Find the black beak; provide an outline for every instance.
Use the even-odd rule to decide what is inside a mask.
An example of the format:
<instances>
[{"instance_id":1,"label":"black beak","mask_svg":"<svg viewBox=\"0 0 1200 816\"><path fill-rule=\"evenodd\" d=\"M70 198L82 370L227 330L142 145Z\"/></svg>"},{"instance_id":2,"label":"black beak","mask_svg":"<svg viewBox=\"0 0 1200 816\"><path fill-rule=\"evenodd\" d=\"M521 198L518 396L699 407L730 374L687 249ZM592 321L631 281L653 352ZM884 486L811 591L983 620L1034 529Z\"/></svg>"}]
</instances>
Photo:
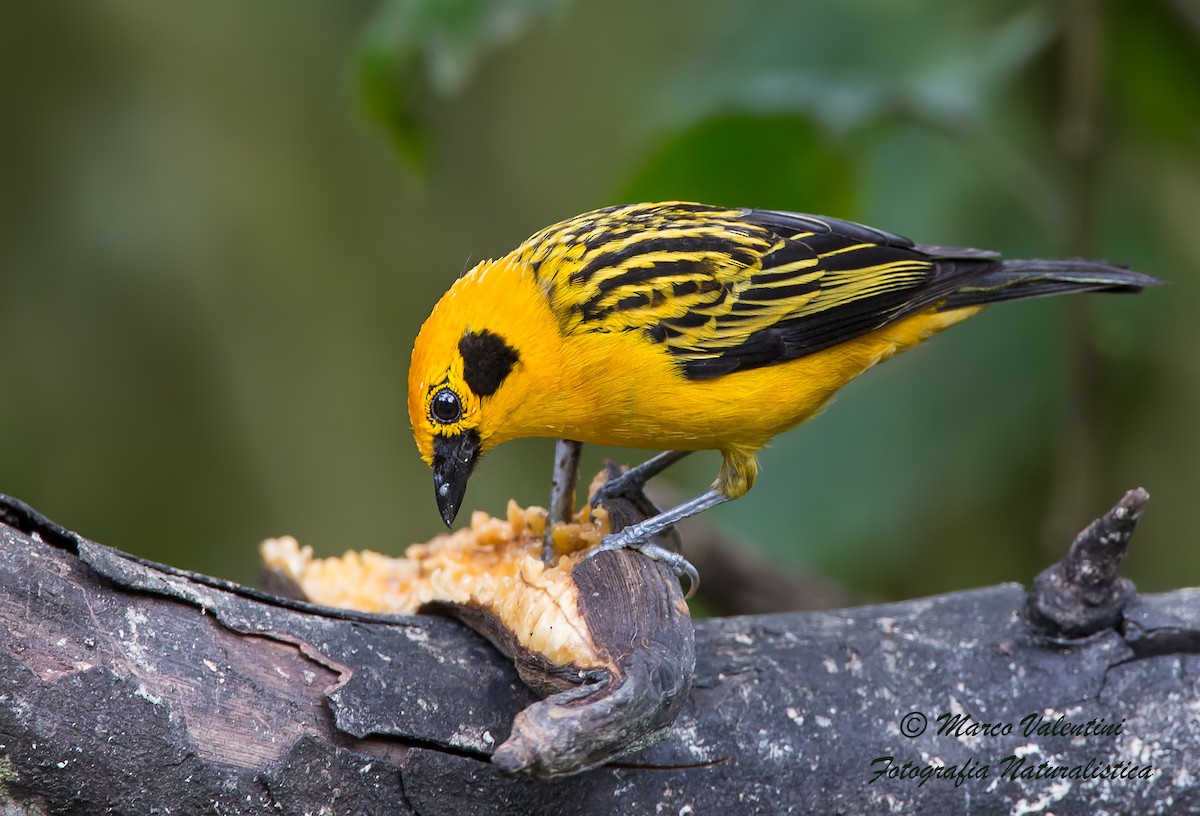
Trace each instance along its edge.
<instances>
[{"instance_id":1,"label":"black beak","mask_svg":"<svg viewBox=\"0 0 1200 816\"><path fill-rule=\"evenodd\" d=\"M434 437L432 466L436 498L441 515L448 528L452 525L457 515L466 490L467 483L479 457L481 443L479 434L472 429L453 436L438 435Z\"/></svg>"}]
</instances>

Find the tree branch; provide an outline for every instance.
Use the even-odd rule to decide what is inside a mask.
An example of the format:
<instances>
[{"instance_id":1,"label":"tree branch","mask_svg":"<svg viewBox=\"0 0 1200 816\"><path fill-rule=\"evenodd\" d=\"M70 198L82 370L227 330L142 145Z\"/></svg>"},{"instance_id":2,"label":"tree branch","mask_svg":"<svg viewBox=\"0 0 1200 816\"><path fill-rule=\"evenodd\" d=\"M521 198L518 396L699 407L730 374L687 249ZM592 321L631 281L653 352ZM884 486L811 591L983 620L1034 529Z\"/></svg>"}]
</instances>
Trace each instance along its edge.
<instances>
[{"instance_id":1,"label":"tree branch","mask_svg":"<svg viewBox=\"0 0 1200 816\"><path fill-rule=\"evenodd\" d=\"M488 760L519 712L536 701L509 663L480 637L453 621L437 617L388 618L326 609L141 561L67 532L12 503L0 511L0 730L0 802L21 812L124 813L373 813L846 812L997 813L1194 812L1200 809L1200 716L1196 715L1200 661L1200 589L1150 596L1096 590L1094 566L1128 542L1128 534L1103 521L1083 537L1074 567L1062 569L1066 586L1089 586L1087 602L1118 611L1110 625L1095 617L1086 636L1072 637L1043 620L1031 627L1025 610L1046 592L1005 585L901 603L829 612L783 614L696 622L696 670L690 694L667 740L611 765L551 783L508 777Z\"/></svg>"}]
</instances>

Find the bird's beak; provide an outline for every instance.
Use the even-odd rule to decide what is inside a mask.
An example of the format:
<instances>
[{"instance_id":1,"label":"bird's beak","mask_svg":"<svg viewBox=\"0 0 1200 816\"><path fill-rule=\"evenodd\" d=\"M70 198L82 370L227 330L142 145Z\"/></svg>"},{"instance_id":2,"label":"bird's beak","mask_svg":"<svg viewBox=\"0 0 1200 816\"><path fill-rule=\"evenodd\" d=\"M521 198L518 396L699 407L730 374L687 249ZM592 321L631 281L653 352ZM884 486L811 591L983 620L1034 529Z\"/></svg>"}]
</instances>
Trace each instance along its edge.
<instances>
[{"instance_id":1,"label":"bird's beak","mask_svg":"<svg viewBox=\"0 0 1200 816\"><path fill-rule=\"evenodd\" d=\"M481 442L479 434L472 429L455 435L438 435L434 437L432 465L436 499L442 517L448 528L452 525L460 508L469 478L479 457Z\"/></svg>"}]
</instances>

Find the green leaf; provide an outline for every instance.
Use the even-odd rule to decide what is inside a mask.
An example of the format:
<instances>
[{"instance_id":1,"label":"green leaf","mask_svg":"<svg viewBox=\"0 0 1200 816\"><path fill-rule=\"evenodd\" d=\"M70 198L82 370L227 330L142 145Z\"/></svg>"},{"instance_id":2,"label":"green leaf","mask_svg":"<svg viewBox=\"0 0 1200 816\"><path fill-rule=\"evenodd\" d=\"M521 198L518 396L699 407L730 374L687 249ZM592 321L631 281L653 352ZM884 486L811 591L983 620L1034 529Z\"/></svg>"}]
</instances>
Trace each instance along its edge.
<instances>
[{"instance_id":1,"label":"green leaf","mask_svg":"<svg viewBox=\"0 0 1200 816\"><path fill-rule=\"evenodd\" d=\"M1106 40L1104 45L1108 61L1107 68L1113 94L1110 100L1115 113L1114 122L1141 137L1155 142L1171 144L1193 151L1200 147L1200 119L1196 115L1198 92L1200 85L1200 49L1197 45L1198 29L1181 26L1178 13L1156 1L1130 4L1118 3L1110 6L1112 12L1106 20Z\"/></svg>"},{"instance_id":2,"label":"green leaf","mask_svg":"<svg viewBox=\"0 0 1200 816\"><path fill-rule=\"evenodd\" d=\"M850 212L853 208L854 189L850 161L838 144L819 133L810 122L800 117L738 115L730 114L705 121L665 139L652 149L622 191L621 200L689 199L734 206L747 205L801 210L822 207L831 212Z\"/></svg>"},{"instance_id":3,"label":"green leaf","mask_svg":"<svg viewBox=\"0 0 1200 816\"><path fill-rule=\"evenodd\" d=\"M994 4L966 4L940 13L927 3L841 3L823 2L774 9L770 28L754 18L728 24L709 41L699 43L691 60L684 62L677 76L667 84L659 108L658 125L669 130L726 113L804 116L839 136L883 120L902 115L944 126L964 127L978 122L995 94L1043 52L1057 30L1057 17L1044 5L1021 5L998 20ZM741 6L748 18L754 5Z\"/></svg>"},{"instance_id":4,"label":"green leaf","mask_svg":"<svg viewBox=\"0 0 1200 816\"><path fill-rule=\"evenodd\" d=\"M571 0L385 0L364 33L357 57L358 95L368 117L387 132L401 156L416 166L422 164L427 152L426 118L427 96L448 98L461 92L487 55L516 41L533 25L564 10Z\"/></svg>"}]
</instances>

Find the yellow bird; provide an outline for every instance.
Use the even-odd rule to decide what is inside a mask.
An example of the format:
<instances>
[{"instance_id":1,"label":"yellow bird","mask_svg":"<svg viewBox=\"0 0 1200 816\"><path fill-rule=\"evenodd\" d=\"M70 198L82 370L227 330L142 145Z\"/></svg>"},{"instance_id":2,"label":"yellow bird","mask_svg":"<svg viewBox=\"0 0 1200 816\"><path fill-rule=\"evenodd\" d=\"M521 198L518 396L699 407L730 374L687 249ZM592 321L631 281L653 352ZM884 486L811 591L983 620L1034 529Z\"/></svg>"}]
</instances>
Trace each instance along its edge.
<instances>
[{"instance_id":1,"label":"yellow bird","mask_svg":"<svg viewBox=\"0 0 1200 816\"><path fill-rule=\"evenodd\" d=\"M1071 292L1139 290L1160 281L1106 262L1083 260L1001 260L995 252L917 244L901 237L842 220L781 211L719 208L685 201L615 206L583 214L541 230L503 258L483 261L458 279L436 305L416 339L409 375L408 407L416 445L433 471L437 504L448 527L455 518L478 457L503 441L525 437L559 438L561 454L576 453L581 442L665 451L604 488L609 494L637 485L693 450L715 449L724 456L719 475L708 492L606 539L602 548L634 547L669 562L680 573L691 569L682 558L649 542L676 521L747 493L757 474L756 453L774 436L816 414L842 386L872 366L975 314L991 302ZM566 459L551 513L564 513L563 481L573 489L574 460Z\"/></svg>"}]
</instances>

